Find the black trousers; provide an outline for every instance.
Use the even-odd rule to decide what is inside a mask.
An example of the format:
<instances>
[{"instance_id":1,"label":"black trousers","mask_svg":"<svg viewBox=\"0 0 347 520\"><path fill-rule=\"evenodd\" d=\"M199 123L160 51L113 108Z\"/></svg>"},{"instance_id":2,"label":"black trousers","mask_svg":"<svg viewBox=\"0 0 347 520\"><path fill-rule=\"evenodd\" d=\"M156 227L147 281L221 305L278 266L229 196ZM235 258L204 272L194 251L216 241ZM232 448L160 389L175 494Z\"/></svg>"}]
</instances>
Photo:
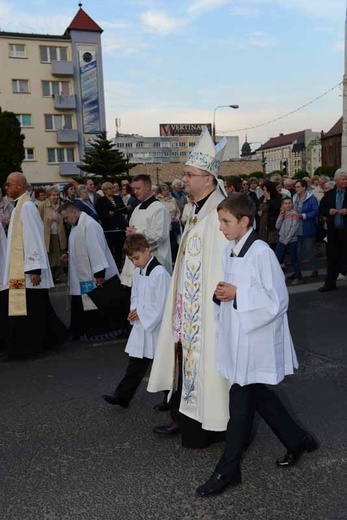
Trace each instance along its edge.
<instances>
[{"instance_id":1,"label":"black trousers","mask_svg":"<svg viewBox=\"0 0 347 520\"><path fill-rule=\"evenodd\" d=\"M344 229L330 229L328 234L327 249L327 274L325 284L329 286L335 286L339 273L343 274L347 274L347 229L343 228Z\"/></svg>"},{"instance_id":2,"label":"black trousers","mask_svg":"<svg viewBox=\"0 0 347 520\"><path fill-rule=\"evenodd\" d=\"M129 356L128 364L125 375L118 385L114 393L114 396L119 398L123 401L128 404L130 402L142 380L146 374L149 367L153 359L145 358L137 358Z\"/></svg>"},{"instance_id":3,"label":"black trousers","mask_svg":"<svg viewBox=\"0 0 347 520\"><path fill-rule=\"evenodd\" d=\"M234 476L240 472L240 466L242 455L248 444L250 439L254 418L256 412L262 417L285 447L289 450L294 450L300 445L306 433L294 420L290 415L277 394L266 385L260 383L243 386L236 384L232 385L230 392L229 408L230 418L227 426L226 443L224 452L216 467L216 471L224 475Z\"/></svg>"},{"instance_id":4,"label":"black trousers","mask_svg":"<svg viewBox=\"0 0 347 520\"><path fill-rule=\"evenodd\" d=\"M181 438L182 447L194 449L202 449L206 448L215 442L219 442L225 440L225 432L216 432L203 429L201 423L179 412L182 390L182 383L183 379L182 374L182 344L177 342L176 347L177 361L179 369L177 390L173 394L171 400L171 419L180 426Z\"/></svg>"}]
</instances>

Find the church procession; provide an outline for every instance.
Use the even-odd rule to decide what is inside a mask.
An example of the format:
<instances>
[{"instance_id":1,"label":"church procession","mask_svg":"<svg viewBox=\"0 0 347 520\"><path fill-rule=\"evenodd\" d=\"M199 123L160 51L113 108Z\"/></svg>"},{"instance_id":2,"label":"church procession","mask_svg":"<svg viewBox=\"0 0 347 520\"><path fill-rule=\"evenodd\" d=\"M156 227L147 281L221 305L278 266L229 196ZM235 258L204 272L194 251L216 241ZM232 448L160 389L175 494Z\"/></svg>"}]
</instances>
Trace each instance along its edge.
<instances>
[{"instance_id":1,"label":"church procession","mask_svg":"<svg viewBox=\"0 0 347 520\"><path fill-rule=\"evenodd\" d=\"M54 355L70 340L83 343L105 333L107 338L124 338L128 364L123 377L112 392L99 396L115 409L127 409L142 383L159 398L154 410L169 412L169 422L154 427L153 432L157 438L179 437L183 450L207 450L215 444L224 447L209 474L199 475L202 482L195 490L196 495L204 498L222 493L243 483L242 466L251 464L257 414L270 428L283 446L283 453L275 461L279 472L299 464L304 473L308 459L319 460L319 442L314 430L301 425L275 389L284 379L298 371L298 362L287 316L289 301L287 284L303 280L297 246L301 238L313 270L309 281L315 277L316 239L312 258L305 242L305 224L313 215L317 226L320 214L327 224L327 268L324 285L318 288L320 292L336 290L338 281L346 275L347 171L341 168L336 171L334 188L324 193L319 204L312 187L302 180L294 181L295 194L275 187L275 181L267 180L250 190L238 177L221 179L219 175L225 141L215 144L206 128L184 166L180 193L187 198L180 215L189 208L179 239L176 257L172 260L170 211L155 193L149 176L139 175L132 179L131 189L137 203L127 221L127 205L119 202L125 224L121 228L123 239L109 240L97 206L113 188L112 184L103 185L104 195L95 200L97 219L77 204L78 198L65 199L53 214L50 227L62 218L68 241L60 256L62 273L65 268L70 312L70 324L62 323L49 298L54 284L40 208L29 196L26 177L20 172L10 173L6 183L7 194L14 203L8 227L1 226L2 306L2 367ZM277 239L260 236L263 214L267 214L267 227L277 229ZM117 213L114 195L108 213ZM291 261L282 251L286 247ZM114 252L115 243L122 253Z\"/></svg>"},{"instance_id":2,"label":"church procession","mask_svg":"<svg viewBox=\"0 0 347 520\"><path fill-rule=\"evenodd\" d=\"M1 121L13 115L24 158L5 163L0 141L0 162L6 172L0 195L0 402L3 410L0 431L2 459L0 520L232 520L347 520L346 426L346 336L344 326L347 304L347 60L343 80L343 115L326 133L305 129L249 144L247 136L239 154L238 137L216 135L215 115L218 108L239 109L238 105L216 105L212 124L160 124L160 138L119 133L120 119L116 119L116 138L107 140L100 26L79 5L79 10L63 35L33 34L0 31L0 49L10 49L3 68L11 79L12 93L0 84L0 134L4 133ZM202 5L198 0L189 6L192 13Z\"/></svg>"}]
</instances>

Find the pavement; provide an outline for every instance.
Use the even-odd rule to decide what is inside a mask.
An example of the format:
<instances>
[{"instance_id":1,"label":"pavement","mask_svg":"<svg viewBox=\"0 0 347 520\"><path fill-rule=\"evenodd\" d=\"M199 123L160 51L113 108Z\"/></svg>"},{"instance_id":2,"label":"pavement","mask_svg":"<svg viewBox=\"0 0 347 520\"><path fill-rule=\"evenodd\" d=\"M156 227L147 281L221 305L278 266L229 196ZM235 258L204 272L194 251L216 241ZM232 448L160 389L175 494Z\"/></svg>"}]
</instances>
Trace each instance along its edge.
<instances>
[{"instance_id":1,"label":"pavement","mask_svg":"<svg viewBox=\"0 0 347 520\"><path fill-rule=\"evenodd\" d=\"M152 407L163 397L146 392L146 381L143 381L128 410L105 404L101 395L112 391L124 373L128 358L124 352L125 341L70 342L43 357L29 361L0 363L0 404L1 408L0 435L0 520L269 520L347 520L347 455L346 442L347 420L347 352L346 329L347 303L347 279L338 281L338 290L326 293L316 291L323 284L325 269L321 267L318 279L308 279L309 269L305 273L305 284L288 288L290 298L289 321L300 364L299 370L279 385L278 391L295 416L319 440L320 448L316 452L304 455L297 466L287 470L276 468L275 460L285 452L284 448L264 423L259 421L256 436L248 450L242 465L243 484L216 497L204 498L196 496L195 489L209 477L222 452L223 444L216 444L205 450L187 450L181 446L179 436L166 439L153 435L153 427L168 422L168 412L155 412ZM52 303L63 320L69 318L63 286L57 286L51 293Z\"/></svg>"}]
</instances>

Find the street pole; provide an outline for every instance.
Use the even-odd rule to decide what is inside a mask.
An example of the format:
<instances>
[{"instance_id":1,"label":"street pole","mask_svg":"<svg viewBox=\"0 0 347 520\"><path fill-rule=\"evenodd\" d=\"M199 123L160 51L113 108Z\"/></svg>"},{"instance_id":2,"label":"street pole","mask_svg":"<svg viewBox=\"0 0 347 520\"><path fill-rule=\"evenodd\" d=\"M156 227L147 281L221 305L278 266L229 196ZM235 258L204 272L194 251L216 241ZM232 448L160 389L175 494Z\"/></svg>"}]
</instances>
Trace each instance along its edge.
<instances>
[{"instance_id":1,"label":"street pole","mask_svg":"<svg viewBox=\"0 0 347 520\"><path fill-rule=\"evenodd\" d=\"M212 129L213 135L213 140L216 145L216 132L215 117L217 109L222 108L229 108L238 109L239 107L239 105L223 105L215 107L213 114L213 125Z\"/></svg>"}]
</instances>

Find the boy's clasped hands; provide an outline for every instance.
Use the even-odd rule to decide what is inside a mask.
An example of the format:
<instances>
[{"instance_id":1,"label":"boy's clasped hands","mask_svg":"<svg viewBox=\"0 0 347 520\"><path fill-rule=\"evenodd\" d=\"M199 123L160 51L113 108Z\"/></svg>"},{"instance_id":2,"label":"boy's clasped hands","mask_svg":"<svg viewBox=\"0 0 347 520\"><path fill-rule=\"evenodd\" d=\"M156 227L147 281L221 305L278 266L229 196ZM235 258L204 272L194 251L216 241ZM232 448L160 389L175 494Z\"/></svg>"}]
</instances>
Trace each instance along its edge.
<instances>
[{"instance_id":1,"label":"boy's clasped hands","mask_svg":"<svg viewBox=\"0 0 347 520\"><path fill-rule=\"evenodd\" d=\"M219 282L215 290L215 295L217 299L223 302L228 302L226 301L234 300L236 295L236 291L237 287L235 285L224 282Z\"/></svg>"}]
</instances>

